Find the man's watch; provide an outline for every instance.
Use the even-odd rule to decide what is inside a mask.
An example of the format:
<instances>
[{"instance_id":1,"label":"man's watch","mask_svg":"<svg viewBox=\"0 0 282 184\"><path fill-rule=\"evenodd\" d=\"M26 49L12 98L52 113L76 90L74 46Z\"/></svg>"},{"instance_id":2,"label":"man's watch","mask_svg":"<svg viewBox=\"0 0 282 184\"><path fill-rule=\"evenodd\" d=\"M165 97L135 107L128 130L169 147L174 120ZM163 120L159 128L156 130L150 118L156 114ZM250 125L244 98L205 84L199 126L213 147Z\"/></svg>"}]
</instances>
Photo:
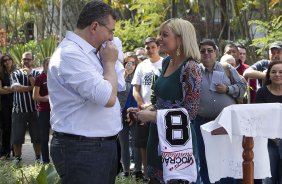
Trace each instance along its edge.
<instances>
[{"instance_id":1,"label":"man's watch","mask_svg":"<svg viewBox=\"0 0 282 184\"><path fill-rule=\"evenodd\" d=\"M230 93L229 92L229 88L230 87L226 86L226 94Z\"/></svg>"},{"instance_id":2,"label":"man's watch","mask_svg":"<svg viewBox=\"0 0 282 184\"><path fill-rule=\"evenodd\" d=\"M33 77L33 76L34 75L30 74L29 73L28 78Z\"/></svg>"}]
</instances>

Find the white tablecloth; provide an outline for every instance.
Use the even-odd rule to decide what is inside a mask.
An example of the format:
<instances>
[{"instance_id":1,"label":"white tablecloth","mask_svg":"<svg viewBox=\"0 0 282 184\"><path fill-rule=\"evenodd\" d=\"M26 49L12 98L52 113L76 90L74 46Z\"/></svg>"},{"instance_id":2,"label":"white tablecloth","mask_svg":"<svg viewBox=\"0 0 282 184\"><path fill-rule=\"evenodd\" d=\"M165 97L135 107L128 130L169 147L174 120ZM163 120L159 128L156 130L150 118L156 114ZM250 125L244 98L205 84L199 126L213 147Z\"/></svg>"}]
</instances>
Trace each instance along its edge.
<instances>
[{"instance_id":1,"label":"white tablecloth","mask_svg":"<svg viewBox=\"0 0 282 184\"><path fill-rule=\"evenodd\" d=\"M243 160L242 155L243 150L242 143L243 136L254 137L254 178L259 179L269 177L271 176L270 171L268 150L267 149L267 138L282 138L282 104L278 103L271 103L267 104L263 104L246 104L234 105L224 108L216 120L205 124L201 126L202 133L205 144L205 151L210 181L214 183L220 179L225 177L242 178L243 174L242 165ZM211 131L221 126L225 128L228 134L229 135L211 135Z\"/></svg>"}]
</instances>

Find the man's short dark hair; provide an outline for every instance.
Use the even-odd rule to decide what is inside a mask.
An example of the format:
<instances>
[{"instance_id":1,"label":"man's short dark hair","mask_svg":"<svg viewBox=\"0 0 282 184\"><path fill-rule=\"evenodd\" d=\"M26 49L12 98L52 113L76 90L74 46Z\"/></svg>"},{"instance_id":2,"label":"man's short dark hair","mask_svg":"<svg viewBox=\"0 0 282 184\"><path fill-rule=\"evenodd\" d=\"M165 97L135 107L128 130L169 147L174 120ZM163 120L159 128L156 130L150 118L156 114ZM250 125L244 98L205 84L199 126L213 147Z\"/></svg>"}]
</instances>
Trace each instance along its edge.
<instances>
[{"instance_id":1,"label":"man's short dark hair","mask_svg":"<svg viewBox=\"0 0 282 184\"><path fill-rule=\"evenodd\" d=\"M145 39L144 44L145 45L151 42L153 42L157 44L158 46L159 44L156 38L152 37L149 37Z\"/></svg>"},{"instance_id":2,"label":"man's short dark hair","mask_svg":"<svg viewBox=\"0 0 282 184\"><path fill-rule=\"evenodd\" d=\"M213 40L209 39L205 39L200 42L199 47L204 46L202 45L207 45L212 46L214 50L218 50L218 48L216 44Z\"/></svg>"},{"instance_id":3,"label":"man's short dark hair","mask_svg":"<svg viewBox=\"0 0 282 184\"><path fill-rule=\"evenodd\" d=\"M235 44L231 42L229 43L227 43L224 49L225 51L227 47L228 49L228 47L236 49L238 51L239 51L238 46Z\"/></svg>"},{"instance_id":4,"label":"man's short dark hair","mask_svg":"<svg viewBox=\"0 0 282 184\"><path fill-rule=\"evenodd\" d=\"M238 44L237 47L243 49L247 50L247 49L244 45L240 44Z\"/></svg>"},{"instance_id":5,"label":"man's short dark hair","mask_svg":"<svg viewBox=\"0 0 282 184\"><path fill-rule=\"evenodd\" d=\"M114 10L107 4L101 1L93 0L85 5L81 11L79 15L76 27L80 29L83 29L91 24L94 20L103 24L107 24L108 19L108 15L111 15L115 21L117 18L117 16Z\"/></svg>"}]
</instances>

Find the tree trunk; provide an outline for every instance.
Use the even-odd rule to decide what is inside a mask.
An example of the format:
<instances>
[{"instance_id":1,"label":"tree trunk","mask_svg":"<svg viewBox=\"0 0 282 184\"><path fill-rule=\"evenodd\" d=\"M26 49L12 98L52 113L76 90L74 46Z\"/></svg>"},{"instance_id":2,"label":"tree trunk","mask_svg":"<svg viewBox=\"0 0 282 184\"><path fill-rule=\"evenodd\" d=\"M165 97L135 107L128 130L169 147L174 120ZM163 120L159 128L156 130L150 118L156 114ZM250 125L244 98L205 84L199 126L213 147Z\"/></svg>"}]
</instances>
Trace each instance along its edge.
<instances>
[{"instance_id":1,"label":"tree trunk","mask_svg":"<svg viewBox=\"0 0 282 184\"><path fill-rule=\"evenodd\" d=\"M226 0L220 0L221 12L221 38L225 40L229 39L228 38L228 12Z\"/></svg>"},{"instance_id":2,"label":"tree trunk","mask_svg":"<svg viewBox=\"0 0 282 184\"><path fill-rule=\"evenodd\" d=\"M171 0L172 9L171 12L171 18L175 18L177 14L177 7L175 1L176 0Z\"/></svg>"}]
</instances>

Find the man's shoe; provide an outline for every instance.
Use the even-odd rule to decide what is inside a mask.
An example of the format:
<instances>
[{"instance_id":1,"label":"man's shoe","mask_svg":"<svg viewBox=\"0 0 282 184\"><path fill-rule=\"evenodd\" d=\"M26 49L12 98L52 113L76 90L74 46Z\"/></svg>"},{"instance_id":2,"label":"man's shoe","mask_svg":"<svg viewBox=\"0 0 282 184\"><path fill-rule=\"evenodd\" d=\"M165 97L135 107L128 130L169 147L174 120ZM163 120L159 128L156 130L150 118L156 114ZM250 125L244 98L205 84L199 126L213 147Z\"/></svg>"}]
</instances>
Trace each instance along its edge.
<instances>
[{"instance_id":1,"label":"man's shoe","mask_svg":"<svg viewBox=\"0 0 282 184\"><path fill-rule=\"evenodd\" d=\"M142 171L136 171L135 174L135 179L138 180L143 180L144 178Z\"/></svg>"},{"instance_id":2,"label":"man's shoe","mask_svg":"<svg viewBox=\"0 0 282 184\"><path fill-rule=\"evenodd\" d=\"M35 159L35 164L42 164L43 162L42 163L40 159Z\"/></svg>"},{"instance_id":3,"label":"man's shoe","mask_svg":"<svg viewBox=\"0 0 282 184\"><path fill-rule=\"evenodd\" d=\"M20 157L15 157L15 158L12 162L14 166L19 166L22 160L22 158Z\"/></svg>"},{"instance_id":4,"label":"man's shoe","mask_svg":"<svg viewBox=\"0 0 282 184\"><path fill-rule=\"evenodd\" d=\"M130 173L128 172L124 172L123 175L125 177L129 177L130 175Z\"/></svg>"},{"instance_id":5,"label":"man's shoe","mask_svg":"<svg viewBox=\"0 0 282 184\"><path fill-rule=\"evenodd\" d=\"M143 182L147 183L148 181L149 183L149 178L144 177L143 180Z\"/></svg>"},{"instance_id":6,"label":"man's shoe","mask_svg":"<svg viewBox=\"0 0 282 184\"><path fill-rule=\"evenodd\" d=\"M2 160L6 160L10 158L10 154L5 154L1 156L0 159L0 160L4 161Z\"/></svg>"}]
</instances>

